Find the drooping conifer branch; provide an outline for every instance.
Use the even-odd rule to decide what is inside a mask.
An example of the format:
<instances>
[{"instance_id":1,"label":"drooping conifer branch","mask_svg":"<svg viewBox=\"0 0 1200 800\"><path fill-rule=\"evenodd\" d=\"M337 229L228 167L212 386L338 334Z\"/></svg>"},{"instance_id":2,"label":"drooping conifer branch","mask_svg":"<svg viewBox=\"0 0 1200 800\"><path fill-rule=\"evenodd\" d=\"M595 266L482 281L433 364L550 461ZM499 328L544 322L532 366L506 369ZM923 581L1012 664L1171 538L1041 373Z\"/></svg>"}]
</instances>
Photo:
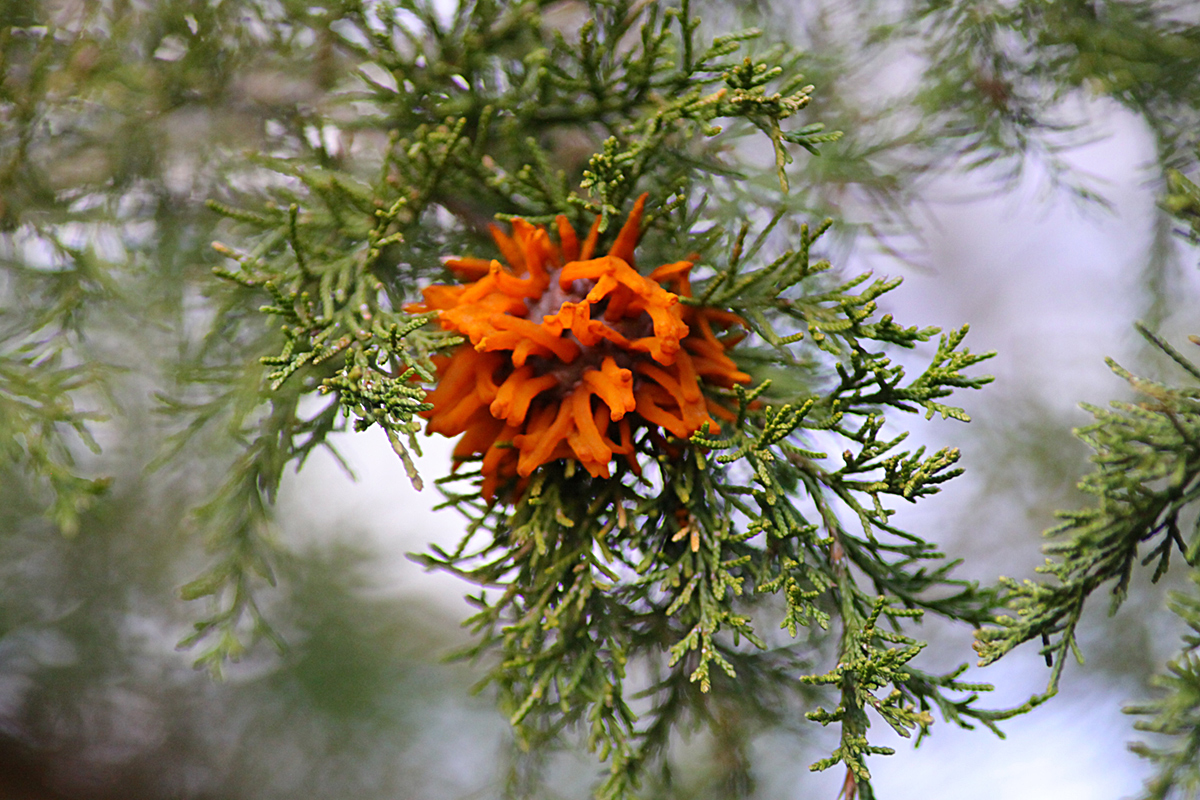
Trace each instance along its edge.
<instances>
[{"instance_id":1,"label":"drooping conifer branch","mask_svg":"<svg viewBox=\"0 0 1200 800\"><path fill-rule=\"evenodd\" d=\"M671 731L775 694L790 704L831 686L839 711L813 711L815 721L842 727L842 746L817 769L844 763L863 797L869 794L870 721L880 718L904 734L927 731L933 709L964 727L993 715L949 693L986 689L908 667L922 646L901 630L921 612L974 623L988 617L991 595L953 577L933 544L892 524L887 501L922 499L956 474L957 451L905 451L889 414L918 411L966 420L964 412L943 402L956 388L978 388L990 380L963 374L984 358L961 348L965 329L942 336L922 373L910 379L887 352L924 346L938 330L902 327L877 311L877 299L900 281L844 277L812 252L833 221L811 227L789 216L784 197L794 144L809 151L838 137L800 117L814 90L796 70L800 55L783 47L744 52L759 32L730 33L700 48L689 8L597 2L575 42L504 5L477 4L448 30L429 18L402 52L394 49L396 18L363 8L347 17L368 33L350 49L384 66L396 88L373 77L365 94L403 133L392 137L373 177L265 157L260 163L290 180L268 209L214 207L251 235L251 248L222 250L231 260L220 275L266 297L282 338L276 355L266 356L265 398L325 392L358 429L381 426L402 458L423 414L465 434L455 455L462 468L434 481L469 523L455 550L434 549L420 561L476 583L473 657L496 657L488 678L523 742L538 746L573 728L610 768L601 797L632 797L652 767L667 757ZM721 142L741 129L765 133L776 157L775 186L752 202ZM243 604L239 571L219 567L194 592L230 597L229 614ZM462 41L541 42L520 59L483 62ZM584 136L594 154L571 163L548 146L563 135ZM555 333L515 305L555 294ZM757 617L778 608L793 643L773 646ZM811 674L831 627L841 656L829 672ZM536 399L528 412L493 394L510 382ZM634 381L628 430L612 408L626 380ZM474 378L431 357L453 351L475 365ZM556 385L573 371L596 378L587 393ZM751 207L779 208L764 227L741 221ZM316 447L337 424L330 415L306 442ZM514 226L484 238L483 225L493 216ZM432 283L417 316L399 310ZM617 228L642 192L633 223ZM524 412L537 420L506 433ZM745 698L745 685L762 686L761 698ZM420 386L454 382L426 397ZM505 447L521 451L505 470Z\"/></svg>"}]
</instances>

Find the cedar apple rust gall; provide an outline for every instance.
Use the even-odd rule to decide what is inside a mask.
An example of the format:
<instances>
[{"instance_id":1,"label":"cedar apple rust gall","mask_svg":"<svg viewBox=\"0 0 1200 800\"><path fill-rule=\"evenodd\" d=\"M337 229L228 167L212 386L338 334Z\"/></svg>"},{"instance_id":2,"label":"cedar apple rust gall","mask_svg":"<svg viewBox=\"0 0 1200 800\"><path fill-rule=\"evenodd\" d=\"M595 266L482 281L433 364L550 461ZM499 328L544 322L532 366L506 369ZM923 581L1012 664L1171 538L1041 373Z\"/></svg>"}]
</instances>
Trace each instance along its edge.
<instances>
[{"instance_id":1,"label":"cedar apple rust gall","mask_svg":"<svg viewBox=\"0 0 1200 800\"><path fill-rule=\"evenodd\" d=\"M437 312L440 325L469 339L450 354L434 358L438 381L429 393L428 432L462 437L453 451L456 462L482 457L482 495L489 500L512 479L525 480L541 465L559 459L575 459L594 477L610 478L615 457L621 456L632 471L640 472L636 454L667 445L662 430L684 440L707 424L718 431L714 416L732 420L733 414L704 393L705 385L728 388L750 380L725 352L741 333L719 339L716 332L742 323L735 313L680 303L680 297L691 297L688 260L663 265L644 276L635 269L633 256L646 197L642 194L606 255L595 256L599 219L581 243L565 216L556 217L557 244L546 229L517 218L510 236L494 225L490 230L504 261L455 257L445 263L465 283L425 287L422 302L407 306L410 313Z\"/></svg>"}]
</instances>

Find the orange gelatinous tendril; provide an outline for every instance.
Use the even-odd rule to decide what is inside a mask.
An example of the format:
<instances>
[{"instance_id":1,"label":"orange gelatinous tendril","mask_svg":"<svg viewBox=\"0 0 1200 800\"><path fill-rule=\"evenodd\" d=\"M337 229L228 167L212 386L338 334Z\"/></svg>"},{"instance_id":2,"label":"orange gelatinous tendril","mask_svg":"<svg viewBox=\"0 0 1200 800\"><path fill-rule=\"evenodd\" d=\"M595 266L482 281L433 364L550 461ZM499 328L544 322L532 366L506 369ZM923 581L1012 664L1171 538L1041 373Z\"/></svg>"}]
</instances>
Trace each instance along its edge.
<instances>
[{"instance_id":1,"label":"orange gelatinous tendril","mask_svg":"<svg viewBox=\"0 0 1200 800\"><path fill-rule=\"evenodd\" d=\"M704 395L701 383L728 388L750 380L725 352L727 345L712 330L742 323L736 314L679 303L680 297L690 297L690 260L662 265L645 277L632 266L646 195L641 195L606 256L593 257L599 231L597 219L582 244L565 216L557 216L558 245L545 229L517 218L511 236L492 225L491 233L506 262L465 257L446 261L447 267L469 283L426 287L423 302L407 306L410 313L437 311L441 326L469 339L449 355L434 358L439 382L429 393L428 432L462 437L453 451L456 462L482 455L482 495L490 500L504 481L514 477L527 478L541 465L560 458L575 459L594 477L610 477L610 462L619 454L638 473L633 437L636 426L664 429L677 438L687 438L708 422L714 432L719 428L709 413L730 420L733 414Z\"/></svg>"}]
</instances>

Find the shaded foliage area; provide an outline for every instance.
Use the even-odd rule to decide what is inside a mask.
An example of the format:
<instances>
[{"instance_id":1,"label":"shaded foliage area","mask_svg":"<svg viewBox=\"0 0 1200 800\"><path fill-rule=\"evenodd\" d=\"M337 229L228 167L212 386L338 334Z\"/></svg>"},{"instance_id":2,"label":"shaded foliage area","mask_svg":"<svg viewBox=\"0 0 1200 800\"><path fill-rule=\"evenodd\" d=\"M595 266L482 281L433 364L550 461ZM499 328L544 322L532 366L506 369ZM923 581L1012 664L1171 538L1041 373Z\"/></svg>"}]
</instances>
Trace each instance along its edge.
<instances>
[{"instance_id":1,"label":"shaded foliage area","mask_svg":"<svg viewBox=\"0 0 1200 800\"><path fill-rule=\"evenodd\" d=\"M216 491L239 447L236 413L255 413L262 367L243 348L271 332L263 325L234 341L204 334L220 303L237 313L238 301L210 291L214 228L221 218L202 205L218 186L251 179L242 150L267 147L273 118L302 133L305 103L319 104L329 85L329 48L268 3L0 3L0 451L0 548L5 566L0 598L3 793L34 797L292 797L298 789L319 797L392 796L404 786L437 786L446 769L435 755L422 763L405 754L432 748L422 733L442 718L467 717L479 733L461 746L486 753L499 732L487 711L440 698L464 696L468 679L430 663L429 654L453 645L433 610L388 597L366 575L377 557L342 542L303 551L262 541L280 585L270 602L274 626L289 642L288 652L253 654L220 685L190 668L195 656L175 651L193 616L179 600L179 586L204 566L204 532L192 512ZM151 392L168 392L176 403L196 400L178 387L229 378L231 382L193 447L172 460L167 437L186 425L158 412ZM481 782L494 769L485 758Z\"/></svg>"}]
</instances>

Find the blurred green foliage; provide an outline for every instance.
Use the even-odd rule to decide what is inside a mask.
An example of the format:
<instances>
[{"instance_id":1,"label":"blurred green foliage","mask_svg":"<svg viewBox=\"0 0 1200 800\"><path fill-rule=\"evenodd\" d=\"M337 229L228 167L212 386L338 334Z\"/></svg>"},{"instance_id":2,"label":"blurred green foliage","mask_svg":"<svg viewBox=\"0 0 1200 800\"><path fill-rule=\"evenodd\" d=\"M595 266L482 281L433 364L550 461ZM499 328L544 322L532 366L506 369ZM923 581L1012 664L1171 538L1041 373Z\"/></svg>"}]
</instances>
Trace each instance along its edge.
<instances>
[{"instance_id":1,"label":"blurred green foliage","mask_svg":"<svg viewBox=\"0 0 1200 800\"><path fill-rule=\"evenodd\" d=\"M914 196L929 177L974 168L1008 186L1036 159L1084 197L1100 197L1062 155L1090 132L1079 106L1105 97L1143 118L1156 143L1164 210L1196 232L1195 141L1200 41L1193 10L1160 2L842 2L781 9L753 3L463 2L455 11L419 1L8 0L0 3L0 561L6 565L0 592L0 761L24 771L27 791L185 797L397 796L418 783L433 797L447 749L421 742L441 719L470 719L454 746L486 755L504 729L492 714L458 702L460 673L428 664L428 654L462 642L412 601L381 600L361 575L373 556L338 543L297 553L272 516L284 475L348 427L384 426L402 458L420 399L404 369L380 370L381 353L418 372L445 337L414 329L399 308L450 254L486 252L485 224L498 216L619 216L647 182L657 193L646 263L697 249L730 269L712 277L713 297L746 313L767 346L748 354L778 413L711 445L774 471L732 517L761 515L776 492L836 498L884 527L888 516L857 503L852 473L814 468L814 445L781 458L772 438L804 415L785 405L825 379L819 349L796 348L781 368L789 324L819 316L851 353L840 391L874 403L936 404L942 386L905 386L868 341L913 342L930 334L865 320L873 296L823 283L806 311L757 308L729 290L747 229L786 260L739 275L738 291L783 285L810 264L800 221L839 217L829 255L859 239L905 256ZM694 642L667 625L646 627L646 641L683 644L676 668L647 661L660 695L627 760L647 796L754 794L753 737L803 715L843 727L837 758L852 766L848 792L866 796L867 707L900 729L926 731L932 707L963 723L979 713L941 690L983 688L920 670L917 640L897 630L917 608L981 623L987 598L928 593L950 575L918 566L934 549L851 538L838 510L815 513L855 554L831 584L758 573L750 584L782 587L787 601L753 607L745 624L726 608L723 625L806 624L841 614L833 639L816 628L800 648L771 637L766 660L694 626ZM1152 399L1099 414L1088 434L1105 466L1086 486L1102 504L1068 519L1087 535L1054 545L1056 583L1007 585L1021 615L981 635L988 657L1046 634L1056 682L1087 595L1113 578L1123 587L1145 536L1164 535L1149 559L1164 566L1191 502L1192 390L1123 374ZM1180 748L1144 748L1163 767L1150 796L1186 792L1195 784L1197 691L1189 639L1145 725L1183 738ZM509 793L547 792L545 763L563 719L551 709L523 733L546 750L512 761ZM954 459L946 453L894 462L882 482L905 498L933 490ZM717 757L690 783L671 758L681 731L705 729ZM881 445L871 420L849 433L866 472ZM514 713L548 672L525 679L499 673ZM912 81L874 81L900 50L916 54ZM742 28L744 14L770 14L765 38L712 35ZM719 551L704 571L722 593L733 574ZM194 659L230 680L210 686L184 669ZM1111 493L1165 506L1126 515ZM171 650L189 625L198 648L181 657ZM1173 609L1194 626L1194 603L1181 594ZM696 591L695 620L718 608ZM278 652L253 645L264 637L288 644ZM179 586L208 612L177 602ZM972 385L950 368L943 383ZM1086 538L1118 525L1121 537ZM704 490L734 504L724 486ZM482 784L495 766L481 755Z\"/></svg>"}]
</instances>

